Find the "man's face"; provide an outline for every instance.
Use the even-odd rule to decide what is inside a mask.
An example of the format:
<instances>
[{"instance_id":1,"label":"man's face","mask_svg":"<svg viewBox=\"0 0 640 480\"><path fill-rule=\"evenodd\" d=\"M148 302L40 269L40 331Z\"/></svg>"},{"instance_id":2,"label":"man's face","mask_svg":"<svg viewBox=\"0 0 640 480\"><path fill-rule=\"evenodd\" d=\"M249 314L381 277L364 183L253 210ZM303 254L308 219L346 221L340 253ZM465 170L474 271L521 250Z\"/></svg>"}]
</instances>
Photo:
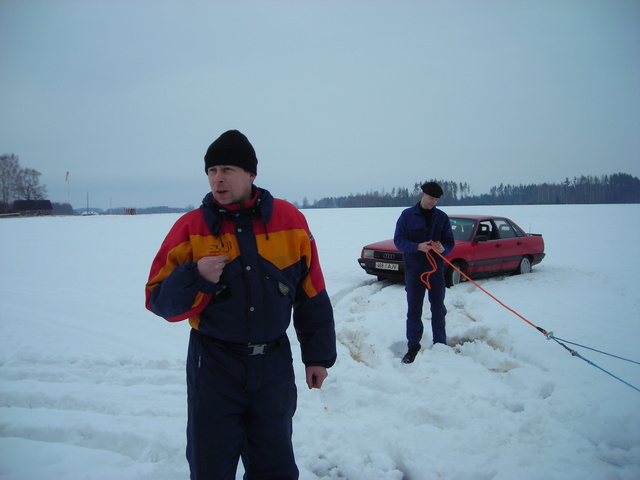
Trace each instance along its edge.
<instances>
[{"instance_id":1,"label":"man's face","mask_svg":"<svg viewBox=\"0 0 640 480\"><path fill-rule=\"evenodd\" d=\"M422 208L429 210L435 207L439 199L435 197L433 197L424 193L422 193L421 204Z\"/></svg>"},{"instance_id":2,"label":"man's face","mask_svg":"<svg viewBox=\"0 0 640 480\"><path fill-rule=\"evenodd\" d=\"M210 187L214 198L220 205L226 205L246 203L251 197L251 188L256 175L245 170L240 167L228 165L218 165L209 168L207 172Z\"/></svg>"}]
</instances>

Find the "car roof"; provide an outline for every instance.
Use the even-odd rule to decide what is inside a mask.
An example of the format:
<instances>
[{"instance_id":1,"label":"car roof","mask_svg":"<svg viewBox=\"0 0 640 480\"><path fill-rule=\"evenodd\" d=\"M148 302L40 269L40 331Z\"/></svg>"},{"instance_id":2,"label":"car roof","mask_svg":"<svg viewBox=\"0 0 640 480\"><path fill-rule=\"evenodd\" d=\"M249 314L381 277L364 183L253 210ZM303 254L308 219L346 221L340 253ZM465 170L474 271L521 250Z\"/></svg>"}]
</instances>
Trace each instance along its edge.
<instances>
[{"instance_id":1,"label":"car roof","mask_svg":"<svg viewBox=\"0 0 640 480\"><path fill-rule=\"evenodd\" d=\"M506 217L497 216L491 215L478 215L462 214L460 215L449 215L449 219L456 218L463 219L476 220L478 221L488 219L506 219Z\"/></svg>"},{"instance_id":2,"label":"car roof","mask_svg":"<svg viewBox=\"0 0 640 480\"><path fill-rule=\"evenodd\" d=\"M488 215L457 214L458 215L449 215L449 219L461 219L479 221L491 219L503 219L508 220L507 217ZM395 244L393 239L389 239L381 241L368 244L363 247L364 248L380 250L393 251L397 251ZM467 243L463 240L456 240L456 244L461 243Z\"/></svg>"}]
</instances>

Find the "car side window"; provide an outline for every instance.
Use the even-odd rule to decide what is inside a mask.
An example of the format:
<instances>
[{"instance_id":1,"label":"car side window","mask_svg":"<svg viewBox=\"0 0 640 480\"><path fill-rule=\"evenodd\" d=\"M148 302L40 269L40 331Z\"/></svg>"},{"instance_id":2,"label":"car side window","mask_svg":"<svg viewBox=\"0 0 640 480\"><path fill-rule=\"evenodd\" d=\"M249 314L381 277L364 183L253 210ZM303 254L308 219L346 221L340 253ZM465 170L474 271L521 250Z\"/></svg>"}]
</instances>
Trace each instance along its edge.
<instances>
[{"instance_id":1,"label":"car side window","mask_svg":"<svg viewBox=\"0 0 640 480\"><path fill-rule=\"evenodd\" d=\"M507 239L516 238L517 235L513 228L506 220L496 219L495 222L496 227L499 234L499 239Z\"/></svg>"},{"instance_id":2,"label":"car side window","mask_svg":"<svg viewBox=\"0 0 640 480\"><path fill-rule=\"evenodd\" d=\"M459 240L470 241L475 227L475 222L472 220L452 218L450 222L453 235L455 240Z\"/></svg>"},{"instance_id":3,"label":"car side window","mask_svg":"<svg viewBox=\"0 0 640 480\"><path fill-rule=\"evenodd\" d=\"M492 226L490 221L481 221L478 230L477 235L485 236L488 238L486 239L491 239L492 230Z\"/></svg>"}]
</instances>

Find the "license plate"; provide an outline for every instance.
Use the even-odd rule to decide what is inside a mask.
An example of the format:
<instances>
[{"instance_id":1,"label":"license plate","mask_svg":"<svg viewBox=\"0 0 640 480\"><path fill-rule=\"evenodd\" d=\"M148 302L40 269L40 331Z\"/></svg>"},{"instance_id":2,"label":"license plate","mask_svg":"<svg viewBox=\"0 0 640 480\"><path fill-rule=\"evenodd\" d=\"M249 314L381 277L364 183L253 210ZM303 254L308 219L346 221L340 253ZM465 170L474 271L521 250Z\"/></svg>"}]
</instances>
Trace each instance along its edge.
<instances>
[{"instance_id":1,"label":"license plate","mask_svg":"<svg viewBox=\"0 0 640 480\"><path fill-rule=\"evenodd\" d=\"M377 269L390 270L398 271L399 269L399 264L393 263L381 262L377 262L376 261L375 266Z\"/></svg>"}]
</instances>

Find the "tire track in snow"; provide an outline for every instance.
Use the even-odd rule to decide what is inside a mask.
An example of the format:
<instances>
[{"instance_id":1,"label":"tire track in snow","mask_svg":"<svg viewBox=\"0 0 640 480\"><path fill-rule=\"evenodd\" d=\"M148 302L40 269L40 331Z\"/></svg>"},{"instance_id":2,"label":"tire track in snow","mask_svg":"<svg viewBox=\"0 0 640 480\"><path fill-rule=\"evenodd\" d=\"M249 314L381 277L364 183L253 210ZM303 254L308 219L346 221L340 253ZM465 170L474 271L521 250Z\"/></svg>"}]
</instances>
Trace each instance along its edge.
<instances>
[{"instance_id":1,"label":"tire track in snow","mask_svg":"<svg viewBox=\"0 0 640 480\"><path fill-rule=\"evenodd\" d=\"M334 308L336 316L336 330L338 342L347 348L352 359L369 367L379 366L385 359L381 358L380 353L385 342L388 344L394 358L401 358L407 348L404 334L406 309L404 284L375 280L361 283L350 289L345 289L334 297ZM476 289L472 284L464 283L448 289L445 301L448 310L447 322L448 345L456 353L469 358L495 373L507 373L526 364L542 371L547 371L540 360L532 357L525 352L519 352L515 348L507 327L492 325L482 320L488 308L482 297L472 296ZM376 338L375 331L367 317L379 317L384 317L389 323L395 323L397 336L390 342L388 337ZM429 305L426 297L423 318L425 329L423 345L431 338ZM553 391L552 384L547 384L541 389L546 392ZM432 349L432 346L423 347L423 351Z\"/></svg>"},{"instance_id":2,"label":"tire track in snow","mask_svg":"<svg viewBox=\"0 0 640 480\"><path fill-rule=\"evenodd\" d=\"M376 307L370 304L376 304L377 295L386 288L397 288L397 284L384 281L370 281L359 285L352 289L346 290L337 295L334 304L335 315L340 318L336 322L336 334L338 342L347 348L352 359L371 367L379 365L380 361L375 344L369 337L370 331L366 326L366 318L367 312Z\"/></svg>"},{"instance_id":3,"label":"tire track in snow","mask_svg":"<svg viewBox=\"0 0 640 480\"><path fill-rule=\"evenodd\" d=\"M18 353L8 360L0 362L0 437L15 438L70 445L113 452L137 461L154 462L183 455L185 439L169 437L168 432L182 430L186 420L184 362L146 359L134 356L112 358L98 353L94 356L66 357L38 354ZM155 432L151 439L147 433L150 429Z\"/></svg>"},{"instance_id":4,"label":"tire track in snow","mask_svg":"<svg viewBox=\"0 0 640 480\"><path fill-rule=\"evenodd\" d=\"M493 430L484 440L498 449L506 437L515 436L523 442L532 441L527 433L512 430L538 413L525 408L530 401L542 402L555 392L555 384L546 378L544 368L518 351L503 317L496 323L492 306L481 297L473 294L473 286L462 284L446 291L448 345L425 346L414 364L404 365L399 360L406 350L405 330L406 298L403 284L370 281L342 291L333 299L340 359L331 372L333 379L322 394L326 404L327 421L321 423L334 426L318 433L333 439L315 447L324 452L323 465L311 470L322 478L364 478L353 473L366 468L366 462L375 457L373 478L421 478L422 473L416 471L423 449L438 448L438 437L453 442L471 432ZM366 442L354 449L335 449L333 442L348 444L347 439L355 436L366 438ZM424 301L425 343L431 338L428 301ZM371 455L379 452L386 452L383 459ZM390 427L384 418L394 419ZM494 426L500 417L499 427Z\"/></svg>"}]
</instances>

